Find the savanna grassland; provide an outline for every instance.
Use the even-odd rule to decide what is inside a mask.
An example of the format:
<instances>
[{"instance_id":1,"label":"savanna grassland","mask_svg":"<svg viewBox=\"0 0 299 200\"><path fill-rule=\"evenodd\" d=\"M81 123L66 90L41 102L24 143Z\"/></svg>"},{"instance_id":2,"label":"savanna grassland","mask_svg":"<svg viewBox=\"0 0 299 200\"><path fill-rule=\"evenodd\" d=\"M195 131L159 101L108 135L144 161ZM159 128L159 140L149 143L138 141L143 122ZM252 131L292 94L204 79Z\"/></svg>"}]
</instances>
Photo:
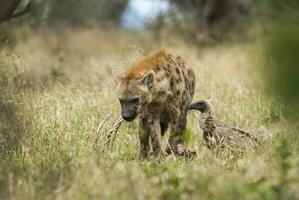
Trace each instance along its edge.
<instances>
[{"instance_id":1,"label":"savanna grassland","mask_svg":"<svg viewBox=\"0 0 299 200\"><path fill-rule=\"evenodd\" d=\"M26 39L19 41L15 47L1 48L0 62L0 199L164 199L299 199L299 168L297 127L288 121L282 114L281 105L264 92L263 81L258 72L260 49L258 43L224 44L198 49L175 37L169 37L157 42L151 37L146 35L140 36L123 32L93 30L71 31L60 34L52 34L47 32L31 33ZM120 115L120 108L116 92L117 86L116 76L149 53L165 47L182 56L188 65L192 66L196 74L196 90L194 100L204 98L212 98L215 114L218 118L250 131L259 141L258 145L249 141L240 150L234 149L216 154L205 147L202 137L202 133L197 124L198 114L190 111L188 118L188 130L185 137L187 148L197 151L197 158L190 160L172 156L158 159L152 158L141 163L138 158L139 146L137 121L130 123L123 123L118 132L113 148L109 149L100 142L94 150L92 146L100 123L111 113L111 118L105 125L105 129L111 128L114 122ZM166 143L165 137L163 141L165 147Z\"/></svg>"}]
</instances>

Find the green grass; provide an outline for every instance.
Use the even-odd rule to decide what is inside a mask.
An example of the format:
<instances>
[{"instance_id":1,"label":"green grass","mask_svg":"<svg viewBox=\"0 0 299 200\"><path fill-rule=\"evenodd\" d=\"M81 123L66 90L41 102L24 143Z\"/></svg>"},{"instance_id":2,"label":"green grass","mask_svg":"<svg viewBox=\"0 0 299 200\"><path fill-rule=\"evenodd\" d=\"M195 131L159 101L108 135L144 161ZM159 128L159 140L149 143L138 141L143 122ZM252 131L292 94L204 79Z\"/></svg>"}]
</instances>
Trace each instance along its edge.
<instances>
[{"instance_id":1,"label":"green grass","mask_svg":"<svg viewBox=\"0 0 299 200\"><path fill-rule=\"evenodd\" d=\"M198 116L195 112L189 114L188 129L186 137L186 146L196 151L198 157L191 161L170 156L162 159L151 159L144 162L139 161L138 123L123 123L120 129L113 148L109 150L101 144L94 150L92 146L99 124L109 113L113 118L106 123L105 128L111 127L120 114L120 108L117 101L115 73L120 73L149 52L160 47L153 39L136 37L125 33L104 32L97 30L68 32L64 35L55 36L48 33L34 33L25 41L18 43L14 49L2 49L0 55L0 168L0 199L298 199L299 170L297 125L288 123L281 113L280 104L262 94L259 78L255 72L255 59L256 45L238 44L208 48L198 51L178 40L164 40L162 46L166 46L181 55L190 66L195 70L197 78L195 100L201 98L213 98L215 114L220 119L253 132L260 141L261 145L249 145L241 152L232 152L224 151L218 155L208 150L203 144L202 134L197 124Z\"/></svg>"}]
</instances>

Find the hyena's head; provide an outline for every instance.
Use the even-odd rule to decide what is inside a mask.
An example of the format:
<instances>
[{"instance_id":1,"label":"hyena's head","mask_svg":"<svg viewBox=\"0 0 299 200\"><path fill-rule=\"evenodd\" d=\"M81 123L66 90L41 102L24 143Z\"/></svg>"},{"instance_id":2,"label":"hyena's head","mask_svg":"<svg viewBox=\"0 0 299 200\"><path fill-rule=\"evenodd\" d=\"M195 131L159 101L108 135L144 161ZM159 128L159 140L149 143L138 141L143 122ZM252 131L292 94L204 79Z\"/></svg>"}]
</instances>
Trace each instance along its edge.
<instances>
[{"instance_id":1,"label":"hyena's head","mask_svg":"<svg viewBox=\"0 0 299 200\"><path fill-rule=\"evenodd\" d=\"M140 78L130 77L126 77L120 78L120 85L118 91L119 100L121 105L122 111L122 116L124 120L129 121L129 122L134 120L138 115L141 107L151 101L151 96L150 89L154 82L155 78L154 73L153 71L150 71Z\"/></svg>"}]
</instances>

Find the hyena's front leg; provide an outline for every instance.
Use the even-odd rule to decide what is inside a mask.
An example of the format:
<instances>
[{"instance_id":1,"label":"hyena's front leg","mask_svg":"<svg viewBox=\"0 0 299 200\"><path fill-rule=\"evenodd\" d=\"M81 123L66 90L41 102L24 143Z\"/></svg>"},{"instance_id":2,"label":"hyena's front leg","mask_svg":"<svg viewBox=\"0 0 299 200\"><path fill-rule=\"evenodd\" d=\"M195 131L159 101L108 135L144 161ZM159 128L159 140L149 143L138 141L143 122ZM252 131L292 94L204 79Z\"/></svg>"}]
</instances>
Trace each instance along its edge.
<instances>
[{"instance_id":1,"label":"hyena's front leg","mask_svg":"<svg viewBox=\"0 0 299 200\"><path fill-rule=\"evenodd\" d=\"M152 146L154 155L154 156L158 157L161 152L161 131L160 124L159 120L152 117L148 115L144 118L141 118L140 124L141 128L139 136L140 140L141 147L140 152L140 158L143 159L147 157L149 152L149 137L151 137Z\"/></svg>"},{"instance_id":2,"label":"hyena's front leg","mask_svg":"<svg viewBox=\"0 0 299 200\"><path fill-rule=\"evenodd\" d=\"M139 132L140 146L140 160L143 160L147 158L148 157L149 149L149 132L143 127L142 126Z\"/></svg>"},{"instance_id":3,"label":"hyena's front leg","mask_svg":"<svg viewBox=\"0 0 299 200\"><path fill-rule=\"evenodd\" d=\"M153 152L155 157L159 156L161 152L161 134L160 121L156 119L150 123L150 133L152 144Z\"/></svg>"},{"instance_id":4,"label":"hyena's front leg","mask_svg":"<svg viewBox=\"0 0 299 200\"><path fill-rule=\"evenodd\" d=\"M161 133L160 124L158 119L151 118L150 116L146 116L148 117L146 118L141 119L141 130L140 134L141 150L141 159L143 159L147 157L149 150L149 137L151 137L152 146L153 150L154 156L159 156L161 152Z\"/></svg>"}]
</instances>

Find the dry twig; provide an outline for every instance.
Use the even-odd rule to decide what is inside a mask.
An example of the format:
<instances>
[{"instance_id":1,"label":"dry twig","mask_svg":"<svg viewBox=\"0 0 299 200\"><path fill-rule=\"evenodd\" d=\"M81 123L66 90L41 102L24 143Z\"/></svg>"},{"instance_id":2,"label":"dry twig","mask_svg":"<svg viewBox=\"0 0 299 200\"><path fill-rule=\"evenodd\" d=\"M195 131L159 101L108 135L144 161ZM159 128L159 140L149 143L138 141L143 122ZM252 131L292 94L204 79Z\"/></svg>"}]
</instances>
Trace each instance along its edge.
<instances>
[{"instance_id":1,"label":"dry twig","mask_svg":"<svg viewBox=\"0 0 299 200\"><path fill-rule=\"evenodd\" d=\"M111 129L104 134L107 135L108 143L109 143L111 148L112 148L116 137L119 129L123 121L123 118L121 117L119 117L117 121L115 123L112 129ZM112 137L112 142L111 140Z\"/></svg>"},{"instance_id":2,"label":"dry twig","mask_svg":"<svg viewBox=\"0 0 299 200\"><path fill-rule=\"evenodd\" d=\"M96 135L93 143L93 148L95 148L98 144L100 137L100 130L101 130L103 126L108 120L109 119L111 118L111 114L110 114L102 121L97 129Z\"/></svg>"},{"instance_id":3,"label":"dry twig","mask_svg":"<svg viewBox=\"0 0 299 200\"><path fill-rule=\"evenodd\" d=\"M100 124L97 130L95 138L93 144L93 149L94 149L101 143L110 144L110 148L112 148L117 135L119 129L123 121L123 118L121 117L119 117L117 121L115 123L113 127L109 130L105 132L102 132L101 130L106 122L111 118L111 114L109 114ZM101 134L102 133L104 134Z\"/></svg>"}]
</instances>

